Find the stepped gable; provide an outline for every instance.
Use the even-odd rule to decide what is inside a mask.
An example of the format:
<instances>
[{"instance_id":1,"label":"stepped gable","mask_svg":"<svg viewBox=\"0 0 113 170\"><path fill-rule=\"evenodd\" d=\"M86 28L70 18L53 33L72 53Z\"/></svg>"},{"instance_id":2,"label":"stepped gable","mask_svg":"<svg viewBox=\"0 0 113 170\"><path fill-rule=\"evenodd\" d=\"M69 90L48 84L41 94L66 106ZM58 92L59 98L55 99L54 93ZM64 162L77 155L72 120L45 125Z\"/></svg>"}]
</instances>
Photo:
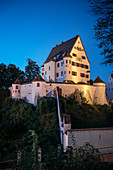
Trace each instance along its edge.
<instances>
[{"instance_id":1,"label":"stepped gable","mask_svg":"<svg viewBox=\"0 0 113 170\"><path fill-rule=\"evenodd\" d=\"M93 83L104 83L100 78L99 76L98 76Z\"/></svg>"},{"instance_id":2,"label":"stepped gable","mask_svg":"<svg viewBox=\"0 0 113 170\"><path fill-rule=\"evenodd\" d=\"M19 79L16 79L14 83L12 84L22 84Z\"/></svg>"},{"instance_id":3,"label":"stepped gable","mask_svg":"<svg viewBox=\"0 0 113 170\"><path fill-rule=\"evenodd\" d=\"M57 46L53 48L50 53L48 57L45 62L46 63L53 59L56 55L62 52L67 52L68 55L70 53L72 48L76 41L79 36L78 34L77 36L67 41L63 42L61 42L63 43L59 45L55 45Z\"/></svg>"},{"instance_id":4,"label":"stepped gable","mask_svg":"<svg viewBox=\"0 0 113 170\"><path fill-rule=\"evenodd\" d=\"M45 81L39 74L33 81Z\"/></svg>"}]
</instances>

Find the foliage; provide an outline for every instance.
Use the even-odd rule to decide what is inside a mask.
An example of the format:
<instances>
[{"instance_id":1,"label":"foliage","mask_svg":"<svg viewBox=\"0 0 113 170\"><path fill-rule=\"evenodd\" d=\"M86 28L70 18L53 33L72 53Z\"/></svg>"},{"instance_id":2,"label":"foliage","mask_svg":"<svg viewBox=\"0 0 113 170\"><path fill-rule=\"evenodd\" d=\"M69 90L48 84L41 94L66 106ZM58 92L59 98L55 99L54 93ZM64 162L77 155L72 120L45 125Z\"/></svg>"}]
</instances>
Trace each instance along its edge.
<instances>
[{"instance_id":1,"label":"foliage","mask_svg":"<svg viewBox=\"0 0 113 170\"><path fill-rule=\"evenodd\" d=\"M33 134L34 133L30 134L29 130L33 130L31 132L35 132L37 136L38 144L43 150L43 155L47 152L50 145L57 146L59 142L59 131L57 117L56 99L54 98L41 98L36 108L31 104L26 103L23 99L14 101L13 99L9 98L7 98L1 106L0 104L0 147L1 161L9 160L15 160L17 155L17 150L21 150L23 155L26 160L23 160L22 165L23 166L29 163L27 163L26 162L28 161L30 163L29 166L35 162L31 158L34 152L34 151L31 152L32 143L33 143L31 139ZM10 164L13 168L13 164L7 163ZM27 142L30 141L32 142ZM16 162L13 163L15 164Z\"/></svg>"},{"instance_id":2,"label":"foliage","mask_svg":"<svg viewBox=\"0 0 113 170\"><path fill-rule=\"evenodd\" d=\"M42 169L51 170L56 170L60 169L65 170L71 169L70 170L104 170L109 170L109 168L107 164L103 163L101 159L100 154L97 149L96 149L91 145L88 143L85 144L85 145L81 147L77 147L77 146L73 149L72 147L68 147L66 151L67 152L63 152L62 146L59 145L58 148L56 148L50 147L49 153L47 154L45 164L44 164Z\"/></svg>"},{"instance_id":3,"label":"foliage","mask_svg":"<svg viewBox=\"0 0 113 170\"><path fill-rule=\"evenodd\" d=\"M40 70L40 69L38 65L37 65L35 61L33 61L30 59L27 60L28 64L25 68L25 72L21 70L20 69L20 68L13 64L10 64L7 66L3 63L0 64L0 89L6 89L12 85L12 82L13 84L15 80L18 79L22 82L30 82L34 79L35 79L38 74L39 76Z\"/></svg>"},{"instance_id":4,"label":"foliage","mask_svg":"<svg viewBox=\"0 0 113 170\"><path fill-rule=\"evenodd\" d=\"M71 97L65 98L62 97L61 100L61 111L62 113L66 113L71 115L71 119L72 129L79 128L91 128L108 127L112 127L113 125L113 107L110 107L106 105L96 105L82 104L78 104L78 103L75 96L73 94Z\"/></svg>"},{"instance_id":5,"label":"foliage","mask_svg":"<svg viewBox=\"0 0 113 170\"><path fill-rule=\"evenodd\" d=\"M21 81L25 81L25 74L24 72L20 70L20 68L15 66L14 64L9 64L7 67L5 64L1 63L0 66L0 88L4 88L5 89L11 86L12 84L12 82L13 84L15 80L18 79Z\"/></svg>"},{"instance_id":6,"label":"foliage","mask_svg":"<svg viewBox=\"0 0 113 170\"><path fill-rule=\"evenodd\" d=\"M10 91L6 89L0 89L0 100L1 104L6 100L4 99L8 99L6 98L10 96Z\"/></svg>"},{"instance_id":7,"label":"foliage","mask_svg":"<svg viewBox=\"0 0 113 170\"><path fill-rule=\"evenodd\" d=\"M96 16L96 22L94 26L95 34L95 36L98 42L98 47L102 49L101 55L104 55L104 60L103 64L113 64L113 9L112 11L113 5L113 1L111 0L88 0L90 5L90 12L94 15Z\"/></svg>"},{"instance_id":8,"label":"foliage","mask_svg":"<svg viewBox=\"0 0 113 170\"><path fill-rule=\"evenodd\" d=\"M37 66L36 62L28 58L27 60L28 64L25 68L26 80L26 81L30 82L36 78L39 74L40 73L40 69L38 65Z\"/></svg>"}]
</instances>

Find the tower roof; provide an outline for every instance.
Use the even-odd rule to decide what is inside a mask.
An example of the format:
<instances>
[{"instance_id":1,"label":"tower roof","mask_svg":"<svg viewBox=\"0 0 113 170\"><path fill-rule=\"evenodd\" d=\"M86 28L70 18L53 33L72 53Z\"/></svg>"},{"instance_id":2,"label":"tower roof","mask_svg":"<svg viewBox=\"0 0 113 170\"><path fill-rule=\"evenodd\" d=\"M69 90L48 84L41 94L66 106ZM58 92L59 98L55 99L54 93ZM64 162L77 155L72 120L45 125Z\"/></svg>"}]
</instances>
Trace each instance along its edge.
<instances>
[{"instance_id":1,"label":"tower roof","mask_svg":"<svg viewBox=\"0 0 113 170\"><path fill-rule=\"evenodd\" d=\"M100 79L99 75L94 81L93 83L105 83Z\"/></svg>"},{"instance_id":2,"label":"tower roof","mask_svg":"<svg viewBox=\"0 0 113 170\"><path fill-rule=\"evenodd\" d=\"M53 59L56 55L62 53L63 52L67 52L68 55L70 53L72 48L76 41L79 36L78 34L77 36L73 38L68 40L68 41L63 42L59 45L55 45L57 46L53 48L50 53L48 57L45 62L46 63Z\"/></svg>"},{"instance_id":3,"label":"tower roof","mask_svg":"<svg viewBox=\"0 0 113 170\"><path fill-rule=\"evenodd\" d=\"M45 81L39 74L33 81Z\"/></svg>"},{"instance_id":4,"label":"tower roof","mask_svg":"<svg viewBox=\"0 0 113 170\"><path fill-rule=\"evenodd\" d=\"M21 84L20 80L18 79L17 78L13 84Z\"/></svg>"}]
</instances>

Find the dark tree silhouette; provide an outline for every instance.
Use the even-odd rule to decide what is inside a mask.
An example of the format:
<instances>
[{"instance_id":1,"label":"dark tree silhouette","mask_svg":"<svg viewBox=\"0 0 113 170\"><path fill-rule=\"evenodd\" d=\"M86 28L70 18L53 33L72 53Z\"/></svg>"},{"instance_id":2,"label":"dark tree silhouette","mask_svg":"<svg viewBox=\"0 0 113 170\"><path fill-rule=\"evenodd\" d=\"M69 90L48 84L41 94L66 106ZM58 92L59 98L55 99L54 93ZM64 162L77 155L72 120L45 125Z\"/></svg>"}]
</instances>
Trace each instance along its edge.
<instances>
[{"instance_id":1,"label":"dark tree silhouette","mask_svg":"<svg viewBox=\"0 0 113 170\"><path fill-rule=\"evenodd\" d=\"M104 59L102 63L103 64L107 65L108 64L113 65L113 0L88 0L88 1L90 5L90 12L94 15L96 16L96 23L94 24L95 36L98 42L98 47L102 49L102 52L100 54L104 56Z\"/></svg>"},{"instance_id":2,"label":"dark tree silhouette","mask_svg":"<svg viewBox=\"0 0 113 170\"><path fill-rule=\"evenodd\" d=\"M27 60L28 64L25 68L26 80L26 81L30 82L38 76L40 72L40 67L39 67L37 63L36 65L36 62L28 58Z\"/></svg>"}]
</instances>

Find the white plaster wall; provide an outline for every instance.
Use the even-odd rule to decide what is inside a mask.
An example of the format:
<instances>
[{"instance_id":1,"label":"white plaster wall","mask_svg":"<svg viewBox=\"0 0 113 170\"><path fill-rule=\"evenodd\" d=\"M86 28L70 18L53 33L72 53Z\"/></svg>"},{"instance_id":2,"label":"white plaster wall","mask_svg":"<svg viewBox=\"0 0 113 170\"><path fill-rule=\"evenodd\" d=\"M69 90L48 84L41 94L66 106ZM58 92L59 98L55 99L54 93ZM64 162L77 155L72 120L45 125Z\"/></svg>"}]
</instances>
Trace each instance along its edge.
<instances>
[{"instance_id":1,"label":"white plaster wall","mask_svg":"<svg viewBox=\"0 0 113 170\"><path fill-rule=\"evenodd\" d=\"M47 83L46 87L47 91L47 94L53 91L57 86L62 89L62 95L65 96L69 96L75 92L75 89L77 89L82 92L84 92L84 95L89 102L89 104L93 104L95 100L95 95L96 87L92 85L80 84L74 84L58 83ZM103 104L103 100L102 99L102 104ZM100 103L101 101L101 100L99 101ZM105 91L104 94L105 96Z\"/></svg>"},{"instance_id":2,"label":"white plaster wall","mask_svg":"<svg viewBox=\"0 0 113 170\"><path fill-rule=\"evenodd\" d=\"M61 66L61 62L63 62L63 60L59 61L55 63L55 82L63 82L64 78L63 79L64 75L64 66L65 65ZM60 67L57 67L57 65L59 62ZM63 71L63 76L61 76L61 72ZM59 73L59 77L56 76L57 74L58 73Z\"/></svg>"},{"instance_id":3,"label":"white plaster wall","mask_svg":"<svg viewBox=\"0 0 113 170\"><path fill-rule=\"evenodd\" d=\"M54 79L54 74L55 68L52 67L54 67L54 63L55 62L51 61L44 64L44 79L45 81L49 81L49 77L50 75L50 80L53 79ZM50 71L49 69L50 66ZM45 73L46 71L46 75Z\"/></svg>"},{"instance_id":4,"label":"white plaster wall","mask_svg":"<svg viewBox=\"0 0 113 170\"><path fill-rule=\"evenodd\" d=\"M76 142L77 147L78 146L82 146L87 142L88 142L96 148L100 150L102 153L106 153L113 152L113 128L111 129L102 130L97 129L93 130L77 130L67 131L68 139L68 146L72 146L72 135L73 135Z\"/></svg>"},{"instance_id":5,"label":"white plaster wall","mask_svg":"<svg viewBox=\"0 0 113 170\"><path fill-rule=\"evenodd\" d=\"M37 104L37 100L44 96L46 96L46 83L42 81L36 81L32 82L32 102L35 106ZM40 86L38 87L37 88L37 83L40 83Z\"/></svg>"},{"instance_id":6,"label":"white plaster wall","mask_svg":"<svg viewBox=\"0 0 113 170\"><path fill-rule=\"evenodd\" d=\"M112 75L110 75L106 84L106 95L109 100L113 100L113 78L110 76Z\"/></svg>"},{"instance_id":7,"label":"white plaster wall","mask_svg":"<svg viewBox=\"0 0 113 170\"><path fill-rule=\"evenodd\" d=\"M95 97L95 104L98 104L96 103L100 104L104 105L102 104L108 104L107 99L106 101L105 88L105 83L95 83L93 84L96 88Z\"/></svg>"},{"instance_id":8,"label":"white plaster wall","mask_svg":"<svg viewBox=\"0 0 113 170\"><path fill-rule=\"evenodd\" d=\"M66 72L66 74L64 74L64 79L63 77L64 81L71 80L72 81L73 80L72 76L73 78L72 73L72 59L69 57L65 57L63 58L64 64L64 72ZM66 59L68 62L68 63L66 63ZM70 64L69 62L70 60L71 62Z\"/></svg>"},{"instance_id":9,"label":"white plaster wall","mask_svg":"<svg viewBox=\"0 0 113 170\"><path fill-rule=\"evenodd\" d=\"M25 83L27 84L22 84L21 87L21 97L22 99L26 98L29 103L32 103L32 83Z\"/></svg>"},{"instance_id":10,"label":"white plaster wall","mask_svg":"<svg viewBox=\"0 0 113 170\"><path fill-rule=\"evenodd\" d=\"M15 98L20 99L21 97L21 84L12 84L12 98ZM16 89L16 86L18 86L18 89ZM19 91L20 91L20 92L19 93Z\"/></svg>"}]
</instances>

